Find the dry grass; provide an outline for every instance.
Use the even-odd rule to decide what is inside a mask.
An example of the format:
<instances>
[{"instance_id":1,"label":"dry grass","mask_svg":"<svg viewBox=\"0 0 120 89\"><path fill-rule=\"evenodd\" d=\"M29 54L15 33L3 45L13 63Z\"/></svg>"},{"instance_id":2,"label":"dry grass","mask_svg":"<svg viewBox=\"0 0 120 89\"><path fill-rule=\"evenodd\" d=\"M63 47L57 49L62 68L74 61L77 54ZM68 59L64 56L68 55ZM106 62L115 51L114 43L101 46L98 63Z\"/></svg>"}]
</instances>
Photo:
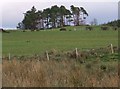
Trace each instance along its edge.
<instances>
[{"instance_id":1,"label":"dry grass","mask_svg":"<svg viewBox=\"0 0 120 89\"><path fill-rule=\"evenodd\" d=\"M85 63L82 64L75 60L63 60L59 61L51 60L47 61L47 60L42 61L34 60L23 60L25 61L15 60L15 59L10 61L8 60L3 60L3 72L2 76L3 78L2 83L3 81L3 87L117 87L118 85L118 70L117 62L114 62L104 65L106 69L103 68L102 70L101 65L103 66L103 64L99 62L93 63L95 62Z\"/></svg>"}]
</instances>

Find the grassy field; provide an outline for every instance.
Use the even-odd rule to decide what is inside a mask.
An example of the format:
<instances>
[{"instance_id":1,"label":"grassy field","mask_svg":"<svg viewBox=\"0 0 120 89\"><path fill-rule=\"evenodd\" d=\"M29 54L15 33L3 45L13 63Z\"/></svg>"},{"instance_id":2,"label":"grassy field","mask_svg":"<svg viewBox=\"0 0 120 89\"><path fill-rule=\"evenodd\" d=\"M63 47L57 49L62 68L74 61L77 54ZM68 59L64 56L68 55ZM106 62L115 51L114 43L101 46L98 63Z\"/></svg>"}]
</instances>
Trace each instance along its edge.
<instances>
[{"instance_id":1,"label":"grassy field","mask_svg":"<svg viewBox=\"0 0 120 89\"><path fill-rule=\"evenodd\" d=\"M99 27L95 27L95 30L90 31L86 31L84 27L66 27L68 31L61 32L57 29L52 30L31 32L31 31L24 32L20 31L10 31L10 33L3 33L2 36L3 57L2 64L2 83L3 87L118 87L119 80L118 72L120 68L118 68L118 51L114 51L114 53L111 53L111 48L107 46L112 43L114 47L115 46L118 46L118 31L115 31L111 29L107 31L102 31ZM48 58L46 56L45 51L48 50L48 52L50 60L48 62ZM76 56L76 52L74 51L77 46L78 50L78 57ZM9 52L13 57L9 58L8 56ZM78 30L76 31L72 30L75 28ZM35 54L41 54L39 55L33 55ZM24 55L28 55L29 56L24 56ZM89 51L86 49L90 49Z\"/></svg>"},{"instance_id":2,"label":"grassy field","mask_svg":"<svg viewBox=\"0 0 120 89\"><path fill-rule=\"evenodd\" d=\"M107 46L112 43L115 46L117 46L118 42L118 31L111 30L107 31L103 31L98 27L93 28L96 30L88 31L84 29L86 28L82 27L78 26L78 27L67 27L67 29L68 31L62 32L61 32L57 29L55 29L51 31L50 30L44 31L38 31L34 32L28 31L30 32L14 31L10 31L10 33L9 34L5 33L2 34L2 45L3 51L2 49L3 56L8 55L10 53L12 55L28 55L37 54L47 51L45 50L49 50L54 49L62 51L61 50L67 51L68 50L72 50L76 48L80 49L81 50L93 48L97 48ZM72 29L76 28L77 31L75 31ZM70 31L68 30L73 30L71 31Z\"/></svg>"}]
</instances>

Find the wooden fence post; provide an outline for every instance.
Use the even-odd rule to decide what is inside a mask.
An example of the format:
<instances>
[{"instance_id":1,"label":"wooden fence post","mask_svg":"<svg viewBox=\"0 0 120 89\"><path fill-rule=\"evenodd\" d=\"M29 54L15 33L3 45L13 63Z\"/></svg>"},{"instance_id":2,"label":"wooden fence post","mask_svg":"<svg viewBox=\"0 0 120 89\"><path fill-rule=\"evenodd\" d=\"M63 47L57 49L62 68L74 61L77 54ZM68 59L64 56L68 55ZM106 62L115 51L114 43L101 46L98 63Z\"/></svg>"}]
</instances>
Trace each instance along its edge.
<instances>
[{"instance_id":1,"label":"wooden fence post","mask_svg":"<svg viewBox=\"0 0 120 89\"><path fill-rule=\"evenodd\" d=\"M111 43L111 49L112 55L114 53L113 46Z\"/></svg>"},{"instance_id":2,"label":"wooden fence post","mask_svg":"<svg viewBox=\"0 0 120 89\"><path fill-rule=\"evenodd\" d=\"M11 59L10 54L10 52L8 56L9 60Z\"/></svg>"},{"instance_id":3,"label":"wooden fence post","mask_svg":"<svg viewBox=\"0 0 120 89\"><path fill-rule=\"evenodd\" d=\"M47 50L46 53L47 60L49 60L49 55Z\"/></svg>"},{"instance_id":4,"label":"wooden fence post","mask_svg":"<svg viewBox=\"0 0 120 89\"><path fill-rule=\"evenodd\" d=\"M76 47L75 50L76 58L78 58L78 51Z\"/></svg>"}]
</instances>

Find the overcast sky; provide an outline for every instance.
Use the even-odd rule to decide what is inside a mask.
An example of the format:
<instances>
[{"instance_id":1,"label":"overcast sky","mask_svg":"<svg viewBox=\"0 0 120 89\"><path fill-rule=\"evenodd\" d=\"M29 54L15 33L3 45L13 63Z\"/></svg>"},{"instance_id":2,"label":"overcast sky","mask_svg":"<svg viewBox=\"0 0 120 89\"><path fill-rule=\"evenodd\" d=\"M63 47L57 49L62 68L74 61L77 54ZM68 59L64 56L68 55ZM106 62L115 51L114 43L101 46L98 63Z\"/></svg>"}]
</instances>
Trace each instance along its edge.
<instances>
[{"instance_id":1,"label":"overcast sky","mask_svg":"<svg viewBox=\"0 0 120 89\"><path fill-rule=\"evenodd\" d=\"M72 5L80 7L81 6L83 6L87 11L89 15L89 17L87 17L87 23L89 23L95 18L97 19L99 24L118 19L118 0L102 0L104 1L100 0L80 0L75 2L75 0L73 3L73 0L54 0L54 2L51 0L43 0L45 1L37 0L19 0L21 1L17 0L18 1L14 0L6 0L2 1L2 6L0 8L2 7L2 10L0 10L1 14L0 19L1 22L0 23L2 23L1 27L4 28L16 28L17 24L22 21L24 17L23 13L24 13L28 10L30 10L32 6L34 6L38 9L36 10L43 10L44 8L51 7L53 5L59 5L57 6L63 5L68 9L70 10L70 6Z\"/></svg>"}]
</instances>

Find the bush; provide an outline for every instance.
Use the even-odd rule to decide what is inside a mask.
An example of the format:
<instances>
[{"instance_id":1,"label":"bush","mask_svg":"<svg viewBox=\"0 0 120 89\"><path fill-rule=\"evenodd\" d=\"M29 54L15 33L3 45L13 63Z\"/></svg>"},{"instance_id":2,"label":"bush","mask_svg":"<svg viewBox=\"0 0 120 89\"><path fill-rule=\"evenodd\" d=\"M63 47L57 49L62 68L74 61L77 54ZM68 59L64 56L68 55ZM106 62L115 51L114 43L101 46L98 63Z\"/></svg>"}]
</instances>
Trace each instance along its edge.
<instances>
[{"instance_id":1,"label":"bush","mask_svg":"<svg viewBox=\"0 0 120 89\"><path fill-rule=\"evenodd\" d=\"M89 31L93 30L93 27L89 26L88 26L87 25L86 30L91 30Z\"/></svg>"},{"instance_id":2,"label":"bush","mask_svg":"<svg viewBox=\"0 0 120 89\"><path fill-rule=\"evenodd\" d=\"M105 26L103 26L102 25L101 30L109 30L109 27Z\"/></svg>"},{"instance_id":3,"label":"bush","mask_svg":"<svg viewBox=\"0 0 120 89\"><path fill-rule=\"evenodd\" d=\"M114 26L113 29L113 30L117 30L119 28Z\"/></svg>"},{"instance_id":4,"label":"bush","mask_svg":"<svg viewBox=\"0 0 120 89\"><path fill-rule=\"evenodd\" d=\"M60 31L66 31L66 28L60 28Z\"/></svg>"}]
</instances>

